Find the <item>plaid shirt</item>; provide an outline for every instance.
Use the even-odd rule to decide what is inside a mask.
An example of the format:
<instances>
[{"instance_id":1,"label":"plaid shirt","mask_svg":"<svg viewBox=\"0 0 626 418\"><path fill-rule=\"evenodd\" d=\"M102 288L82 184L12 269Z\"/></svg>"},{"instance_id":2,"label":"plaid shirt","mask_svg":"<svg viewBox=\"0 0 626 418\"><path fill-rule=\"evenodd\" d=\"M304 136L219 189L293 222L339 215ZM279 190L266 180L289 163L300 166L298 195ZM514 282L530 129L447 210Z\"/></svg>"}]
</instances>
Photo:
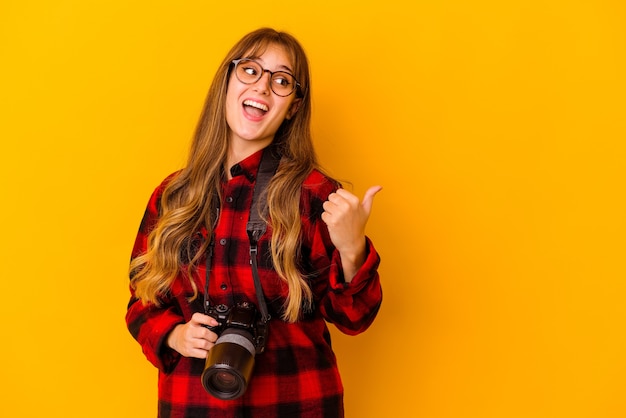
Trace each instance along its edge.
<instances>
[{"instance_id":1,"label":"plaid shirt","mask_svg":"<svg viewBox=\"0 0 626 418\"><path fill-rule=\"evenodd\" d=\"M131 294L126 319L131 334L140 344L146 357L159 371L159 417L281 417L322 418L343 417L343 389L326 322L332 323L345 334L355 335L367 329L377 314L382 298L382 293L377 270L380 259L371 242L367 239L367 257L364 265L350 283L344 282L339 255L329 239L327 228L321 218L322 204L337 187L334 182L314 170L303 183L300 203L302 227L301 267L314 293L314 310L294 324L281 321L280 314L288 289L273 269L268 250L271 227L260 240L259 274L272 319L269 324L269 334L265 352L256 356L254 372L244 395L235 400L223 401L209 395L202 387L200 378L205 360L184 357L165 345L167 335L177 325L189 321L194 312L203 312L201 296L192 302L187 301L192 292L189 282L180 274L173 283L170 295L162 306L144 305ZM209 292L211 303L231 306L242 301L257 302L249 258L249 244L246 228L256 174L262 153L258 152L231 168L232 180L224 182L220 218L215 231L215 245ZM167 178L151 195L133 250L133 257L146 251L148 234L158 220L160 198L167 182ZM205 263L200 263L194 277L199 290L203 291L205 282ZM199 231L198 237L207 237L206 231Z\"/></svg>"}]
</instances>

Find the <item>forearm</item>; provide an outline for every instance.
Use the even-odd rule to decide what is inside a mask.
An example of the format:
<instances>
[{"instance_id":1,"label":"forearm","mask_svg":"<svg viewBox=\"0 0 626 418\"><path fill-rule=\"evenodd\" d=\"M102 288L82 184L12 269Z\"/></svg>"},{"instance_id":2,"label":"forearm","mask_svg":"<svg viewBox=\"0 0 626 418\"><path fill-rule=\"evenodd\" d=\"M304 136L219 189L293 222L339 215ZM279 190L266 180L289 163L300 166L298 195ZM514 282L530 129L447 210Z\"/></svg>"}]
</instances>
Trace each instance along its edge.
<instances>
[{"instance_id":1,"label":"forearm","mask_svg":"<svg viewBox=\"0 0 626 418\"><path fill-rule=\"evenodd\" d=\"M350 283L364 263L367 256L367 247L365 237L362 240L362 245L352 250L345 250L339 252L345 282Z\"/></svg>"}]
</instances>

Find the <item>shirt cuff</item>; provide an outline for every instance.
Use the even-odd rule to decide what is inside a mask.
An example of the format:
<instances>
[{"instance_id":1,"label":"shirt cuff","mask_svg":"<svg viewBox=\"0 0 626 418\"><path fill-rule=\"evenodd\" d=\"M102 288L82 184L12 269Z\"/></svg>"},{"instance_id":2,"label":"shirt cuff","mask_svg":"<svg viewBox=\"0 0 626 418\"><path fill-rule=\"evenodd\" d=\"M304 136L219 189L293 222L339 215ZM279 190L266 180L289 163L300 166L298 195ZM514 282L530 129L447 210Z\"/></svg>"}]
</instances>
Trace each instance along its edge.
<instances>
[{"instance_id":1,"label":"shirt cuff","mask_svg":"<svg viewBox=\"0 0 626 418\"><path fill-rule=\"evenodd\" d=\"M152 329L148 338L147 343L144 347L144 353L148 360L157 368L165 373L169 372L174 368L181 356L178 352L174 350L167 345L167 338L172 330L178 325L184 323L181 317L167 310L159 320L159 324Z\"/></svg>"}]
</instances>

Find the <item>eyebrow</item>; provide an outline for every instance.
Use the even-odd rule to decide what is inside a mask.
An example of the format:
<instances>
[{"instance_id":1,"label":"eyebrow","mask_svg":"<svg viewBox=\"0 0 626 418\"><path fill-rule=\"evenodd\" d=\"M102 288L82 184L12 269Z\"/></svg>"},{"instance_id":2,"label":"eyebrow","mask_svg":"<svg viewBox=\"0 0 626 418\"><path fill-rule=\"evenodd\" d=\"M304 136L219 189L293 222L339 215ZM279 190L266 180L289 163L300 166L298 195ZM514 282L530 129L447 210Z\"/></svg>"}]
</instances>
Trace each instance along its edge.
<instances>
[{"instance_id":1,"label":"eyebrow","mask_svg":"<svg viewBox=\"0 0 626 418\"><path fill-rule=\"evenodd\" d=\"M293 71L290 67L282 65L280 66L279 67L279 68L283 68L285 70L290 73L293 73Z\"/></svg>"},{"instance_id":2,"label":"eyebrow","mask_svg":"<svg viewBox=\"0 0 626 418\"><path fill-rule=\"evenodd\" d=\"M283 65L279 65L277 70L275 71L285 71L293 75L293 71L289 66ZM258 61L263 64L265 64L264 62L260 56L249 56L248 59L252 59Z\"/></svg>"}]
</instances>

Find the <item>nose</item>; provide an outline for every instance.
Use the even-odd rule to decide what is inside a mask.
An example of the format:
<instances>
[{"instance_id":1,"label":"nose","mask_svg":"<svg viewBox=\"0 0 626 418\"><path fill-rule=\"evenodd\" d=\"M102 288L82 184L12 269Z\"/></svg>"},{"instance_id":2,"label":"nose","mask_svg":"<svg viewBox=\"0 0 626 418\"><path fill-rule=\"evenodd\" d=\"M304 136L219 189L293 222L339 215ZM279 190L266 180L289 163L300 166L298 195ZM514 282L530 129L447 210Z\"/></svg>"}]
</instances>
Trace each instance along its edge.
<instances>
[{"instance_id":1,"label":"nose","mask_svg":"<svg viewBox=\"0 0 626 418\"><path fill-rule=\"evenodd\" d=\"M255 90L261 93L268 94L269 92L271 80L271 72L268 70L263 70L263 73L259 79L255 84ZM266 79L266 75L267 73L267 77Z\"/></svg>"}]
</instances>

